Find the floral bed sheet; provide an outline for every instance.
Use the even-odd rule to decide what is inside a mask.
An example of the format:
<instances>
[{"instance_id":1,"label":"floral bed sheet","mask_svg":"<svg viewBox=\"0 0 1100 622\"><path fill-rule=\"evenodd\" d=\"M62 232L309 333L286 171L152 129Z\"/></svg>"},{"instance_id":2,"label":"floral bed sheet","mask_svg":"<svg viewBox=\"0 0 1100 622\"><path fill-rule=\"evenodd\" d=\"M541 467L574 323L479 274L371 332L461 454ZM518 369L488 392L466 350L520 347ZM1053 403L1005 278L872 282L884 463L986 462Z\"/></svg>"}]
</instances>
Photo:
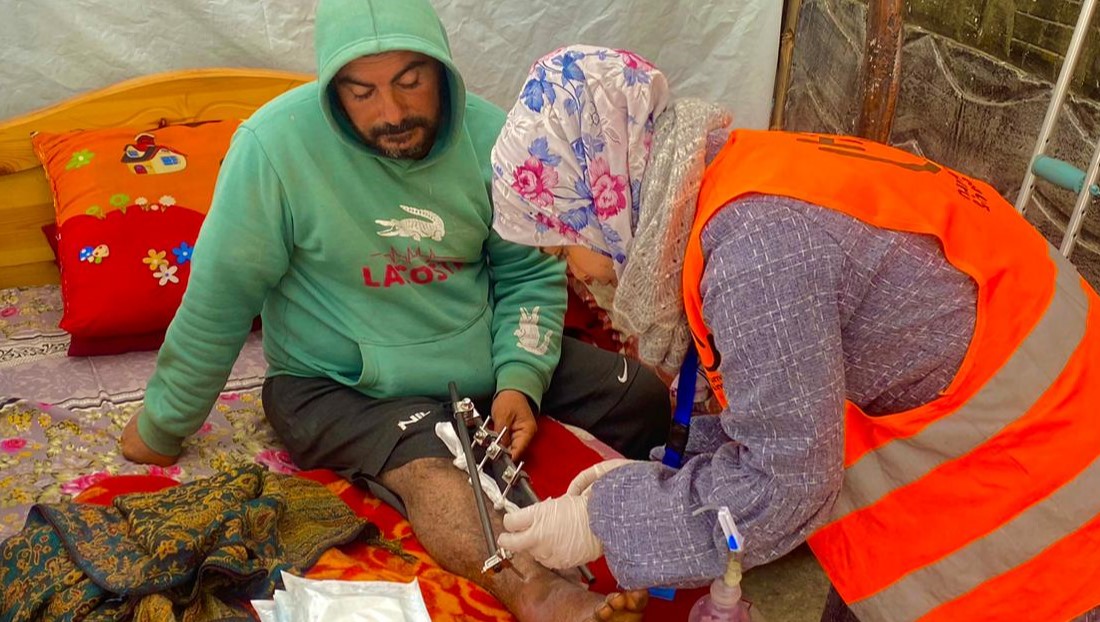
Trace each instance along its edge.
<instances>
[{"instance_id":1,"label":"floral bed sheet","mask_svg":"<svg viewBox=\"0 0 1100 622\"><path fill-rule=\"evenodd\" d=\"M297 471L264 418L259 395L266 367L258 333L251 334L222 393L200 431L186 442L187 450L178 464L167 469L130 463L118 452L117 441L123 426L141 406L146 383L155 366L156 352L139 352L100 357L67 357L68 335L58 327L63 305L57 285L0 290L0 541L19 531L32 504L53 503L68 499L109 476L123 474L149 474L165 476L180 482L205 477L238 463L257 462L282 473Z\"/></svg>"},{"instance_id":2,"label":"floral bed sheet","mask_svg":"<svg viewBox=\"0 0 1100 622\"><path fill-rule=\"evenodd\" d=\"M166 468L129 463L118 452L117 440L125 423L141 407L145 385L155 366L156 351L97 357L67 357L68 335L57 327L63 308L57 285L0 290L0 542L20 530L32 505L76 498L86 502L125 493L162 489L165 477L180 483L204 477L238 464L256 462L282 474L299 472L264 418L259 396L266 368L258 333L250 336L203 428L185 442L185 452L177 465ZM351 508L382 528L383 548L360 543L329 550L308 573L314 578L405 581L417 576L434 620L503 622L514 619L491 595L467 580L447 573L427 555L402 517L368 492L355 488L326 470L301 474L322 482L342 497ZM541 443L533 444L528 461L533 485L545 496L561 495L575 474L598 460L619 457L613 450L579 429L549 424L540 427ZM691 598L651 602L652 619L682 619L696 593L686 592ZM604 562L592 565L598 581L592 589L605 594L616 586ZM148 476L130 478L115 475Z\"/></svg>"}]
</instances>

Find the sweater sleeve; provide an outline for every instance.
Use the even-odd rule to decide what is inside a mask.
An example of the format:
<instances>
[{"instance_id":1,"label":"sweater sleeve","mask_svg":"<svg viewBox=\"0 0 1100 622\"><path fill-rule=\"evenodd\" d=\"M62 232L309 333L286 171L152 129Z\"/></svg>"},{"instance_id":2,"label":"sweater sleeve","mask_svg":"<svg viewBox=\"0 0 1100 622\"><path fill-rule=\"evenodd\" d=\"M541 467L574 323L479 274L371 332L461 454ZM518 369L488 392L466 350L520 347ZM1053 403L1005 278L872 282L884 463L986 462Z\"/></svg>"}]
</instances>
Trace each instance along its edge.
<instances>
[{"instance_id":1,"label":"sweater sleeve","mask_svg":"<svg viewBox=\"0 0 1100 622\"><path fill-rule=\"evenodd\" d=\"M717 451L692 458L679 472L656 464L627 465L596 481L589 506L591 528L602 542L610 569L625 589L659 585L695 586L722 574L726 561L725 542L714 511L692 512L704 506L727 505L745 538L745 565L766 563L790 551L825 521L842 483L844 375L838 296L844 253L832 238L797 212L772 204L755 206L750 199L718 214L704 232L705 266L702 291L704 316L716 339L729 404L714 432L722 436Z\"/></svg>"},{"instance_id":2,"label":"sweater sleeve","mask_svg":"<svg viewBox=\"0 0 1100 622\"><path fill-rule=\"evenodd\" d=\"M234 137L219 174L211 206L195 244L188 287L159 352L156 369L149 382L138 428L141 438L151 449L166 455L178 455L183 439L196 431L206 419L225 382L265 298L287 270L292 243L291 221L280 181L254 133L242 126Z\"/></svg>"},{"instance_id":3,"label":"sweater sleeve","mask_svg":"<svg viewBox=\"0 0 1100 622\"><path fill-rule=\"evenodd\" d=\"M493 362L498 390L513 389L523 392L538 406L559 360L567 294L564 262L543 253L536 248L519 245L505 240L492 231L487 244L493 285Z\"/></svg>"}]
</instances>

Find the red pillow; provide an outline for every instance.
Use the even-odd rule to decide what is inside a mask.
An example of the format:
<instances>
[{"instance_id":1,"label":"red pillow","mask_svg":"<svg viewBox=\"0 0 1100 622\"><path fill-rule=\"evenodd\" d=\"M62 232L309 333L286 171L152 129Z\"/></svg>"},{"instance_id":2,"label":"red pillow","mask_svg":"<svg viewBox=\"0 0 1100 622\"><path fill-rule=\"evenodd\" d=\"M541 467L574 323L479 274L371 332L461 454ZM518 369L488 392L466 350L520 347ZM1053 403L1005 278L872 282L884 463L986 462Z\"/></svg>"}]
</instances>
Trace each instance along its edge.
<instances>
[{"instance_id":1,"label":"red pillow","mask_svg":"<svg viewBox=\"0 0 1100 622\"><path fill-rule=\"evenodd\" d=\"M52 186L58 230L52 240L61 273L61 290L64 306L60 327L73 335L69 355L112 354L133 350L157 349L181 299L189 276L191 252L202 222L209 208L217 173L238 121L213 121L147 130L111 129L35 135L31 141Z\"/></svg>"},{"instance_id":2,"label":"red pillow","mask_svg":"<svg viewBox=\"0 0 1100 622\"><path fill-rule=\"evenodd\" d=\"M157 350L163 342L165 331L159 331L146 335L126 335L118 337L111 337L99 338L70 335L70 345L67 352L71 356L89 356L118 354L133 351L140 351ZM54 261L60 270L60 262L58 258L58 240L57 236L58 228L55 222L41 226L43 232L54 255Z\"/></svg>"},{"instance_id":3,"label":"red pillow","mask_svg":"<svg viewBox=\"0 0 1100 622\"><path fill-rule=\"evenodd\" d=\"M67 352L69 356L88 356L120 354L125 352L158 350L162 344L167 330L161 330L152 333L141 335L126 335L115 337L105 337L101 338L70 335L70 345ZM43 232L54 255L54 261L59 269L57 227L56 223L50 223L40 227ZM261 329L261 322L260 317L255 317L251 330L255 331Z\"/></svg>"}]
</instances>

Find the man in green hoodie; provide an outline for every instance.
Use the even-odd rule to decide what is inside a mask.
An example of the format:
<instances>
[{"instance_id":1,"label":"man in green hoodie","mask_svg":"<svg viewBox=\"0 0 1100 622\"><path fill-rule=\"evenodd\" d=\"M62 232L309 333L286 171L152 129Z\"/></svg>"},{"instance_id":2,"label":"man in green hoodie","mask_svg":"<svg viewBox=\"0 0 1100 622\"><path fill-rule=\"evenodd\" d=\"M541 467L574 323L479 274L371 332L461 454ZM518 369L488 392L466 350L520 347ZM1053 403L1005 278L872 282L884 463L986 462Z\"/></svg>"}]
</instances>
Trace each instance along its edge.
<instances>
[{"instance_id":1,"label":"man in green hoodie","mask_svg":"<svg viewBox=\"0 0 1100 622\"><path fill-rule=\"evenodd\" d=\"M445 33L428 0L321 0L316 17L318 80L283 94L257 111L237 132L222 167L213 202L194 250L189 287L167 334L146 394L145 408L124 429L122 453L133 461L166 465L176 462L184 439L200 427L221 390L257 313L262 315L268 374L262 396L267 417L299 467L332 469L372 489L404 510L423 545L446 568L482 584L522 619L584 620L600 607L599 619L636 619L643 603L635 595L619 596L610 605L522 556L515 561L528 579L520 581L515 574L482 575L485 549L467 477L451 465L450 453L434 433L435 423L451 421L446 406L449 380L490 411L496 428L510 430L510 450L518 456L535 435L537 409L582 426L629 456L642 457L650 446L663 442L670 421L666 388L652 373L614 354L560 338L566 297L563 263L536 250L504 241L491 230L489 152L504 121L503 111L468 92L452 60Z\"/></svg>"}]
</instances>

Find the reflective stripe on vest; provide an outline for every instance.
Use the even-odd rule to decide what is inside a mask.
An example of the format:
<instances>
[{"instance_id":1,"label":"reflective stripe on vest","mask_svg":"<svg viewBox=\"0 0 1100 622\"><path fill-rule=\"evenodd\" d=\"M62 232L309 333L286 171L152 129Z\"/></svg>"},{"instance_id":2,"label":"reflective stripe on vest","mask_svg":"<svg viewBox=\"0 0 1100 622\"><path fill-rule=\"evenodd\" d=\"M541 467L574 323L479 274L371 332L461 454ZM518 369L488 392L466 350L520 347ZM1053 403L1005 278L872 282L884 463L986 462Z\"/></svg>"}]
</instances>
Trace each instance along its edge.
<instances>
[{"instance_id":1,"label":"reflective stripe on vest","mask_svg":"<svg viewBox=\"0 0 1100 622\"><path fill-rule=\"evenodd\" d=\"M1000 453L999 436L1039 436L1048 425L1070 445L1088 444L1096 448L1100 438L1095 429L1100 423L1096 408L1098 391L1093 392L1092 407L1078 395L1079 408L1066 417L1079 416L1079 433L1072 433L1075 422L1026 417L1073 357L1097 356L1096 349L1083 350L1077 346L1085 338L1088 307L1087 293L1073 267L1051 246L1049 257L1059 265L1059 293L1023 345L981 391L952 415L925 427L917 437L889 444L867 454L846 471L844 490L834 509L834 517L876 522L883 514L905 509L907 487L919 488L918 481L939 469L957 472L946 476L939 490L971 472L981 473L965 462L979 462L983 453ZM1002 590L989 588L982 594L973 594L971 605L949 603L967 596L990 578L1007 574L1100 517L1100 461L1094 456L1070 480L991 531L954 550L924 549L913 556L914 565L925 562L927 557L943 556L901 577L877 593L849 604L860 620L1005 620L989 608L1003 605ZM965 524L913 515L912 520L884 526L869 540L919 538L925 529L950 529L965 533ZM1013 492L987 488L979 494L960 490L953 500L948 490L939 503L989 507ZM1074 566L1096 564L1096 542L1057 561L1060 572L1078 573ZM1055 574L1020 587L1025 590L1048 584L1043 599L1056 598L1064 580ZM1027 619L1058 620L1058 608L1041 616L1028 604ZM892 553L881 550L864 561L869 564ZM949 614L943 611L930 618L940 606L965 610ZM874 505L892 493L898 498L875 509ZM1058 451L1058 447L1032 448L1032 452ZM1035 461L1024 455L1018 456L1027 464ZM831 525L819 532L827 538ZM984 525L974 525L975 530L984 532ZM966 521L966 511L957 520ZM952 470L951 461L961 463ZM1050 604L1031 603L1040 608Z\"/></svg>"},{"instance_id":2,"label":"reflective stripe on vest","mask_svg":"<svg viewBox=\"0 0 1100 622\"><path fill-rule=\"evenodd\" d=\"M899 487L915 482L940 465L946 456L961 456L971 452L996 434L1007 424L1025 415L1056 378L1085 335L1088 302L1076 270L1051 245L1048 255L1059 266L1056 289L1063 294L1054 298L1049 308L1021 346L977 394L959 408L952 416L936 421L902 443L891 443L865 454L856 463L846 467L846 478L860 483L858 489L846 488L833 509L833 516L842 516L871 505Z\"/></svg>"},{"instance_id":3,"label":"reflective stripe on vest","mask_svg":"<svg viewBox=\"0 0 1100 622\"><path fill-rule=\"evenodd\" d=\"M948 261L975 280L979 290L975 336L955 378L939 399L909 412L870 418L849 402L845 416L845 481L830 522L810 537L810 545L838 591L864 622L1032 619L1068 620L1100 604L1100 359L1100 300L1069 264L989 186L911 154L859 139L802 134L738 131L707 171L685 260L683 279L686 312L704 365L717 392L721 392L720 355L702 317L701 281L703 269L701 234L709 219L730 202L751 192L787 196L846 213L874 226L938 236Z\"/></svg>"}]
</instances>

